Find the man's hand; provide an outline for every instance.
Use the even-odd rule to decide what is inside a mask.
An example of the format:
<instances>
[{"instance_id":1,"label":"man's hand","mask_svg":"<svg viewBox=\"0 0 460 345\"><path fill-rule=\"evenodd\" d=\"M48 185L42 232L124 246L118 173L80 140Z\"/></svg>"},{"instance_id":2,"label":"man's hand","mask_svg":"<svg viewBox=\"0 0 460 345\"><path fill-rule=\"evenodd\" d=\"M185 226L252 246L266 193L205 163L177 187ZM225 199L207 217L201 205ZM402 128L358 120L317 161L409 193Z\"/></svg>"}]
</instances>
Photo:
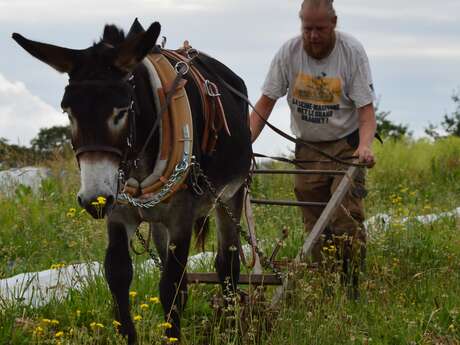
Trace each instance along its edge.
<instances>
[{"instance_id":1,"label":"man's hand","mask_svg":"<svg viewBox=\"0 0 460 345\"><path fill-rule=\"evenodd\" d=\"M359 133L360 139L358 148L353 155L359 158L359 162L368 165L368 168L372 168L375 164L375 158L372 149L372 143L374 139L377 126L376 122L375 111L372 103L358 109L359 119Z\"/></svg>"},{"instance_id":2,"label":"man's hand","mask_svg":"<svg viewBox=\"0 0 460 345\"><path fill-rule=\"evenodd\" d=\"M370 168L374 167L376 163L375 158L373 152L371 148L367 146L359 146L357 150L355 151L354 156L359 157L359 162L362 163L367 164L369 169Z\"/></svg>"}]
</instances>

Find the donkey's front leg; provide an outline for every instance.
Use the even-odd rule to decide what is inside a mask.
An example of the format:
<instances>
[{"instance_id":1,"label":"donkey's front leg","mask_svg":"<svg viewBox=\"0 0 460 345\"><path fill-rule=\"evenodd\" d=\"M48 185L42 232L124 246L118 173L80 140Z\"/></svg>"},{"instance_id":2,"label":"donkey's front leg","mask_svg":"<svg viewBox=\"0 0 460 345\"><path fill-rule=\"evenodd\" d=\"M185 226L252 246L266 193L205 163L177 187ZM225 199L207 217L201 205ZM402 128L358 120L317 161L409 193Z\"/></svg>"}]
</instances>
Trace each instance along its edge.
<instances>
[{"instance_id":1,"label":"donkey's front leg","mask_svg":"<svg viewBox=\"0 0 460 345\"><path fill-rule=\"evenodd\" d=\"M170 238L167 257L164 263L164 270L161 277L160 284L160 297L165 315L165 321L171 324L172 328L165 330L168 337L180 338L180 317L182 312L185 307L187 299L187 284L186 267L192 231L192 223L186 220L186 224L178 222L169 227Z\"/></svg>"},{"instance_id":2,"label":"donkey's front leg","mask_svg":"<svg viewBox=\"0 0 460 345\"><path fill-rule=\"evenodd\" d=\"M128 238L124 224L109 221L108 226L109 244L107 249L104 263L106 279L114 300L115 319L121 323L119 331L123 335L128 337L128 344L134 344L136 341L136 334L134 325L130 315L129 296L129 290L133 275L132 261L129 253L128 242Z\"/></svg>"}]
</instances>

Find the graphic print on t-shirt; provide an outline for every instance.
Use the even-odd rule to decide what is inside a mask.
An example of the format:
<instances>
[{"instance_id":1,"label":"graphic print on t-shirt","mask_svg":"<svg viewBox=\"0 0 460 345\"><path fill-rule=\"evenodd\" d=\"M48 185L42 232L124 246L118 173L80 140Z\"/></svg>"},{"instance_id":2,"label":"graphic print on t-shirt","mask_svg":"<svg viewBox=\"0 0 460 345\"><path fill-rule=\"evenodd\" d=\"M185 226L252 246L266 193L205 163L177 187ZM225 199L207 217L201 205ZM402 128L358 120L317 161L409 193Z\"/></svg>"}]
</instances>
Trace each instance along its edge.
<instances>
[{"instance_id":1,"label":"graphic print on t-shirt","mask_svg":"<svg viewBox=\"0 0 460 345\"><path fill-rule=\"evenodd\" d=\"M334 115L334 111L340 110L340 99L342 92L341 80L339 78L321 77L317 77L301 73L299 73L294 84L293 95L293 105L297 107L297 111L301 116L302 120L313 123L320 124L327 124L330 118Z\"/></svg>"}]
</instances>

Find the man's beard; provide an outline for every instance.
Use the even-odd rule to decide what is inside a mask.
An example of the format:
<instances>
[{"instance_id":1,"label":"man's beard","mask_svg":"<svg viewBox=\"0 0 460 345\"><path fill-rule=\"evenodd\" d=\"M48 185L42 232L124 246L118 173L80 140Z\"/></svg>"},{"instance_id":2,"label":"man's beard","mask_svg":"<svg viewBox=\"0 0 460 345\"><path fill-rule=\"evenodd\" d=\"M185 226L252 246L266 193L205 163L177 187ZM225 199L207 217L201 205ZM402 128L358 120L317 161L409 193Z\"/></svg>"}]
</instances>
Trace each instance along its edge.
<instances>
[{"instance_id":1,"label":"man's beard","mask_svg":"<svg viewBox=\"0 0 460 345\"><path fill-rule=\"evenodd\" d=\"M303 42L303 46L308 55L316 59L322 59L327 57L332 51L335 45L336 37L334 32L331 36L329 42L326 42L323 44L315 46L311 44L309 44L304 38Z\"/></svg>"}]
</instances>

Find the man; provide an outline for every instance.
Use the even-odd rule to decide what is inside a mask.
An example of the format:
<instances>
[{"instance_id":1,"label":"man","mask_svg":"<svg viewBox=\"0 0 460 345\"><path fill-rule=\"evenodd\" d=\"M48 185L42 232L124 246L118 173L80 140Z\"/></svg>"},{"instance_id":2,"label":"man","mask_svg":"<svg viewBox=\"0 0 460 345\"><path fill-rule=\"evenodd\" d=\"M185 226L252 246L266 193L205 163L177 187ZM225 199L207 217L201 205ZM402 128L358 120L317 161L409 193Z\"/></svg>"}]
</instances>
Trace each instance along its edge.
<instances>
[{"instance_id":1,"label":"man","mask_svg":"<svg viewBox=\"0 0 460 345\"><path fill-rule=\"evenodd\" d=\"M268 119L277 100L287 94L287 98L291 111L291 128L296 137L310 142L321 150L334 156L344 158L355 156L362 162L371 167L375 164L373 152L371 147L376 129L376 122L373 104L375 97L368 58L361 44L351 36L336 30L337 18L332 0L304 0L299 14L302 27L302 34L290 40L283 45L274 58L262 89L262 95L255 107L259 114L253 111L251 115L252 142L256 140L264 126L263 118ZM361 171L351 191L344 200L342 209L337 212L326 232L326 237L331 241L327 243L324 238L315 245L312 253L314 262L321 262L325 257L324 247L339 251L344 261L344 270L349 270L347 265L353 257L353 253L360 253L363 261L366 239L365 230L362 224L364 220L363 199L365 193L364 184L364 171ZM341 177L295 175L295 194L300 201L328 201L340 182ZM304 146L297 145L295 150L296 160L309 161L300 165L304 169L326 169L333 170L346 168L335 163L313 162L326 159ZM323 210L316 208L302 208L305 231L310 231Z\"/></svg>"}]
</instances>

